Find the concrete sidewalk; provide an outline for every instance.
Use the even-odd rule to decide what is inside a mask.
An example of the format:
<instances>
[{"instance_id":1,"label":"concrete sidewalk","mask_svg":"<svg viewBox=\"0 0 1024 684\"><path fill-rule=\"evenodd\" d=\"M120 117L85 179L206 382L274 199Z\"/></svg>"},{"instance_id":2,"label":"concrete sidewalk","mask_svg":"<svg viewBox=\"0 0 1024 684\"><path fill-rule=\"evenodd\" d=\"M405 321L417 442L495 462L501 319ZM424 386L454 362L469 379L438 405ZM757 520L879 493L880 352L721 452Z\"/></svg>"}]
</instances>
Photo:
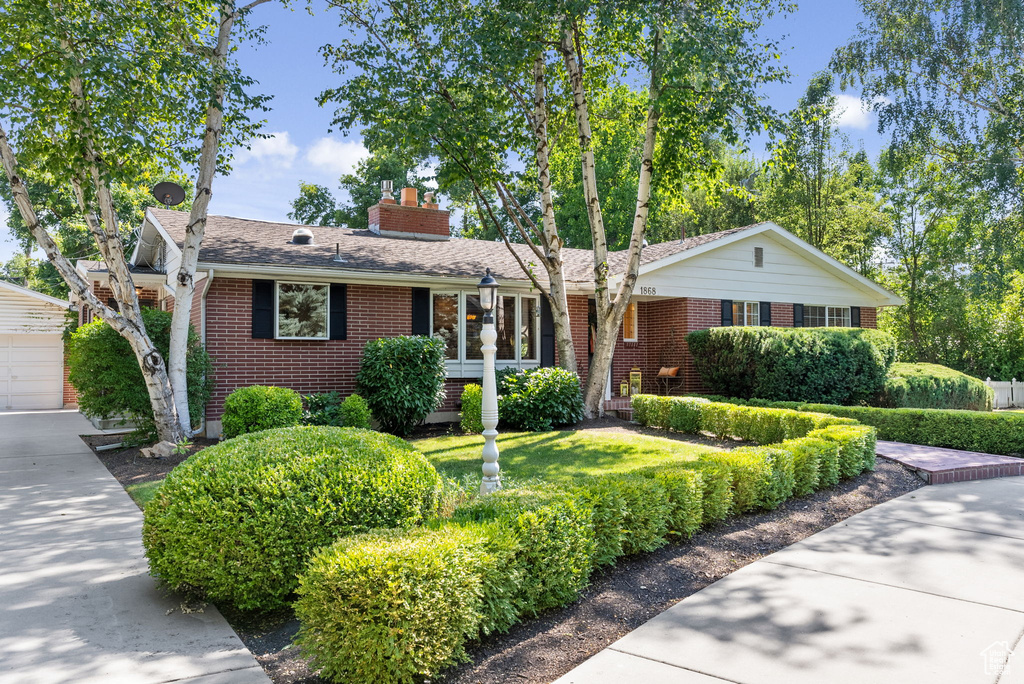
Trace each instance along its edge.
<instances>
[{"instance_id":1,"label":"concrete sidewalk","mask_svg":"<svg viewBox=\"0 0 1024 684\"><path fill-rule=\"evenodd\" d=\"M270 680L221 615L210 605L203 613L181 614L178 601L161 593L150 576L141 541L142 514L124 491L78 436L97 432L81 415L72 411L33 411L29 412L0 412L0 681L4 684L84 683L89 682L147 684L173 681L194 684L266 684Z\"/></svg>"},{"instance_id":2,"label":"concrete sidewalk","mask_svg":"<svg viewBox=\"0 0 1024 684\"><path fill-rule=\"evenodd\" d=\"M927 487L875 507L735 572L672 607L556 681L560 684L711 684L722 681L749 684L863 684L867 683L934 684L1024 684L1024 477Z\"/></svg>"}]
</instances>

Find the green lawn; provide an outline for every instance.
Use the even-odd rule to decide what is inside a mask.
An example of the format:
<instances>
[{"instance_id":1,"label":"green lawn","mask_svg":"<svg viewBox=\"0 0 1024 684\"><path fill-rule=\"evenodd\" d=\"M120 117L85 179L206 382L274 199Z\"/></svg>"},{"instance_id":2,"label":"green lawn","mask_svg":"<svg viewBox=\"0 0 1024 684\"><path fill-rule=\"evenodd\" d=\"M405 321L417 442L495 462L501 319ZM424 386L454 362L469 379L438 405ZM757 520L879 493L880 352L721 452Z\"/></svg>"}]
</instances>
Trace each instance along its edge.
<instances>
[{"instance_id":1,"label":"green lawn","mask_svg":"<svg viewBox=\"0 0 1024 684\"><path fill-rule=\"evenodd\" d=\"M546 480L563 480L578 476L628 471L677 459L695 460L699 454L717 450L710 447L670 439L633 434L621 434L590 430L534 433L506 433L498 435L499 463L503 475L518 479L541 477ZM458 479L465 475L479 475L481 471L483 438L479 435L453 435L435 438L416 440L412 442L438 470L451 477Z\"/></svg>"},{"instance_id":2,"label":"green lawn","mask_svg":"<svg viewBox=\"0 0 1024 684\"><path fill-rule=\"evenodd\" d=\"M160 480L133 484L126 487L127 492L137 504L140 508L144 508L145 504L154 497L159 488L163 483L163 479Z\"/></svg>"}]
</instances>

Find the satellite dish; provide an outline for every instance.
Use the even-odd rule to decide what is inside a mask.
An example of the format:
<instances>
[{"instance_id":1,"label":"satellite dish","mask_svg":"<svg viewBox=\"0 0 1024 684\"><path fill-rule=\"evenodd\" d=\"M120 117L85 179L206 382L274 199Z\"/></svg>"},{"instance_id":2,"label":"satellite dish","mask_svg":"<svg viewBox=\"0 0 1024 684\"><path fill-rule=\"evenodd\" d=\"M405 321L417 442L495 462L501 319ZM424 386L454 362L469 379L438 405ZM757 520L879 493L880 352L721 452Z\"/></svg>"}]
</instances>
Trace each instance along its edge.
<instances>
[{"instance_id":1,"label":"satellite dish","mask_svg":"<svg viewBox=\"0 0 1024 684\"><path fill-rule=\"evenodd\" d=\"M166 207L179 205L185 200L185 192L183 188L175 183L171 182L161 182L153 188L152 193L155 198Z\"/></svg>"}]
</instances>

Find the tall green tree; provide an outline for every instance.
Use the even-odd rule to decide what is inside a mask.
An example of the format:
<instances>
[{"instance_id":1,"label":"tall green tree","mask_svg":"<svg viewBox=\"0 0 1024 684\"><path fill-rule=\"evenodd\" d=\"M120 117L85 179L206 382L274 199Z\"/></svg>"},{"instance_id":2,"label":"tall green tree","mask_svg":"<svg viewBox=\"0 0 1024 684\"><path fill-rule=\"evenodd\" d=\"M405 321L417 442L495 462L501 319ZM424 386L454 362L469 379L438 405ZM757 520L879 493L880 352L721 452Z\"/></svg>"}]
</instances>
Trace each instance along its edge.
<instances>
[{"instance_id":1,"label":"tall green tree","mask_svg":"<svg viewBox=\"0 0 1024 684\"><path fill-rule=\"evenodd\" d=\"M718 136L729 144L762 127L769 114L757 96L758 85L785 75L772 61L776 46L756 41L756 30L779 4L773 0L717 0L644 2L619 0L471 0L459 3L431 0L411 4L395 1L336 0L344 25L358 29L324 51L346 80L320 97L339 106L335 123L344 128L360 125L371 149L415 150L418 156L437 159L440 189L461 181L469 183L481 222L490 224L509 242L500 215L505 214L534 256L519 265L552 306L560 363L575 372L577 358L571 335L561 251L566 242L558 222L552 178L552 147L560 137L556 127L564 124L574 137L587 225L593 250L598 332L584 396L588 415L598 415L616 335L638 274L640 252L648 224L657 148L659 172L702 175L712 155L705 141ZM637 183L631 213L606 217L597 158L593 104L624 85L640 97L643 136L636 162ZM524 168L536 179L539 221L509 191L510 182ZM628 235L628 255L621 273L608 272L609 235ZM609 231L611 220L624 222Z\"/></svg>"},{"instance_id":2,"label":"tall green tree","mask_svg":"<svg viewBox=\"0 0 1024 684\"><path fill-rule=\"evenodd\" d=\"M0 0L0 158L14 205L32 236L72 291L129 342L143 372L160 438L177 442L193 432L189 420L185 356L195 272L214 175L227 167L219 145L245 142L256 132L245 113L263 105L261 98L248 96L244 90L251 84L231 61L233 30L261 0L239 7L232 1L185 0L169 11L166 3L150 0L98 0L63 2L36 0ZM194 163L197 180L176 283L169 353L166 361L146 332L128 263L112 188L118 183L133 188L142 172L156 166L174 171ZM27 183L46 181L70 193L105 265L118 311L97 298L49 232Z\"/></svg>"},{"instance_id":3,"label":"tall green tree","mask_svg":"<svg viewBox=\"0 0 1024 684\"><path fill-rule=\"evenodd\" d=\"M776 147L772 162L758 180L759 199L757 212L760 219L778 223L815 247L865 272L871 271L873 249L879 236L885 232L885 220L878 210L878 203L870 181L872 170L865 155L853 153L835 123L836 101L831 73L815 75L797 106L786 117L785 136Z\"/></svg>"}]
</instances>

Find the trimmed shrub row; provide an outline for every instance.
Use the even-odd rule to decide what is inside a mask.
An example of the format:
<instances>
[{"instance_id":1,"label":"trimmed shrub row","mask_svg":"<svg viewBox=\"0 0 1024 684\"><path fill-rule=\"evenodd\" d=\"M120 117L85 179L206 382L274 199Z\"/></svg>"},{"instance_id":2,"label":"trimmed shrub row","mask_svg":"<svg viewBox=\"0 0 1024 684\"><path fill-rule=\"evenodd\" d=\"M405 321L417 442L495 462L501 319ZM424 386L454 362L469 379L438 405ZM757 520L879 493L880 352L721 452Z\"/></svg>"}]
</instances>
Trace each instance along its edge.
<instances>
[{"instance_id":1,"label":"trimmed shrub row","mask_svg":"<svg viewBox=\"0 0 1024 684\"><path fill-rule=\"evenodd\" d=\"M887 408L925 408L991 411L995 392L981 380L944 366L926 363L896 363L891 367L883 391L875 405Z\"/></svg>"},{"instance_id":2,"label":"trimmed shrub row","mask_svg":"<svg viewBox=\"0 0 1024 684\"><path fill-rule=\"evenodd\" d=\"M632 401L634 417L640 424L690 434L708 432L721 439L733 437L762 444L769 444L805 436L813 430L831 425L844 424L857 424L856 420L841 418L822 412L799 411L790 409L748 406L725 402L712 401L697 397L668 397L649 395L635 395Z\"/></svg>"},{"instance_id":3,"label":"trimmed shrub row","mask_svg":"<svg viewBox=\"0 0 1024 684\"><path fill-rule=\"evenodd\" d=\"M585 478L566 488L544 486L502 491L475 499L456 508L451 520L411 531L375 532L341 540L316 555L300 581L296 612L302 624L298 641L325 675L337 681L411 682L434 674L464 657L464 643L485 633L506 630L521 618L574 601L596 567L612 564L621 556L655 550L672 536L689 537L702 526L733 513L774 508L798 491L804 493L834 485L843 469L861 471L873 458L874 428L857 425L827 425L806 436L769 447L746 447L730 452L705 454L697 462L680 462L639 470L634 473Z\"/></svg>"},{"instance_id":4,"label":"trimmed shrub row","mask_svg":"<svg viewBox=\"0 0 1024 684\"><path fill-rule=\"evenodd\" d=\"M896 346L894 339L886 333L870 329L739 327L717 327L690 333L687 337L688 347L694 357L695 367L707 385L716 393L746 398L757 397L773 400L824 400L830 403L849 404L873 400L883 388L889 368L895 360Z\"/></svg>"},{"instance_id":5,"label":"trimmed shrub row","mask_svg":"<svg viewBox=\"0 0 1024 684\"><path fill-rule=\"evenodd\" d=\"M829 414L876 427L878 439L985 453L1019 456L1024 455L1024 413L904 408L892 409L858 406L845 406L791 402L771 402L716 398L718 402L727 401L738 405L745 404L778 407Z\"/></svg>"}]
</instances>

